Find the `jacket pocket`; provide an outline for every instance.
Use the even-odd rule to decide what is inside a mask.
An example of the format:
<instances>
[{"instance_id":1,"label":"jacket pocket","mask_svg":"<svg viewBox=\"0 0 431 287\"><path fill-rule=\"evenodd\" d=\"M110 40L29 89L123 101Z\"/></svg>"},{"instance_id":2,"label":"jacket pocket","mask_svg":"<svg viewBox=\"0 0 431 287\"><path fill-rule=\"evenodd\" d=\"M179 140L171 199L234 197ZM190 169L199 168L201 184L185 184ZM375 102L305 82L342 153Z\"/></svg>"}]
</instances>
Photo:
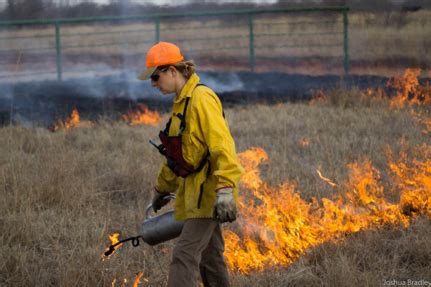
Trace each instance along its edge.
<instances>
[{"instance_id":1,"label":"jacket pocket","mask_svg":"<svg viewBox=\"0 0 431 287\"><path fill-rule=\"evenodd\" d=\"M183 144L182 148L183 156L184 160L189 164L197 168L201 162L204 156L205 150L204 146L196 139L191 134L184 132L182 136Z\"/></svg>"}]
</instances>

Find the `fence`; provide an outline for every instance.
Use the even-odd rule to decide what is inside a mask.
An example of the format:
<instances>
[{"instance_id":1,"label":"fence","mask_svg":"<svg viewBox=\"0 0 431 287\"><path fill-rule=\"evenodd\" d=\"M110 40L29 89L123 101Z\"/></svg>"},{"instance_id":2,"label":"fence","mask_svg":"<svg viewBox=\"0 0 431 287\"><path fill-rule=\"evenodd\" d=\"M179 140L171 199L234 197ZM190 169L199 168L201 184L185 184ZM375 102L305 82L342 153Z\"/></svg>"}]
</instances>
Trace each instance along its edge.
<instances>
[{"instance_id":1,"label":"fence","mask_svg":"<svg viewBox=\"0 0 431 287\"><path fill-rule=\"evenodd\" d=\"M327 65L341 67L341 73L349 74L349 24L347 7L321 7L321 8L238 10L173 14L161 14L137 16L78 18L46 20L29 20L0 22L0 78L50 74L55 74L58 80L62 80L65 71L71 74L86 72L94 66L100 73L104 66L98 67L102 63L109 64L108 70L117 66L131 66L144 63L145 51L153 44L162 40L167 41L178 42L184 52L196 59L201 59L202 65L213 65L235 66L253 71L260 70L265 66L270 70L279 66L299 65L305 61L312 63L329 61ZM56 67L54 71L50 66Z\"/></svg>"}]
</instances>

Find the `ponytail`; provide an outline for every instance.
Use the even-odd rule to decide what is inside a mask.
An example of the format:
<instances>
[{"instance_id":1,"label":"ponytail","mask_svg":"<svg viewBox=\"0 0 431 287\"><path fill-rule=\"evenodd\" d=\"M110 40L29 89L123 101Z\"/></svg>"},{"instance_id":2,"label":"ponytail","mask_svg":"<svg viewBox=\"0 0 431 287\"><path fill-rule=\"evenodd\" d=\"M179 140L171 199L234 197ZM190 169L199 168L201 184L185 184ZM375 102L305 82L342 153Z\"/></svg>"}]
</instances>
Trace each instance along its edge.
<instances>
[{"instance_id":1,"label":"ponytail","mask_svg":"<svg viewBox=\"0 0 431 287\"><path fill-rule=\"evenodd\" d=\"M185 61L177 63L173 65L186 79L189 79L195 72L195 65L193 61L191 60L189 61Z\"/></svg>"}]
</instances>

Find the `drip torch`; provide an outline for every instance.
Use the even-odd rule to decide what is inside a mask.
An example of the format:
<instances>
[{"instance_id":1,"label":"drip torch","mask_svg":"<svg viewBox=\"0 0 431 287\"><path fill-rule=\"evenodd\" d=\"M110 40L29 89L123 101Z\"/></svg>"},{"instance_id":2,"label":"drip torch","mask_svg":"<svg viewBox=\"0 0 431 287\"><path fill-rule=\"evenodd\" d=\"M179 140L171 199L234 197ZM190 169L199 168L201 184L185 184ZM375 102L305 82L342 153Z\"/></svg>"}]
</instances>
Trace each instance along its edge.
<instances>
[{"instance_id":1,"label":"drip torch","mask_svg":"<svg viewBox=\"0 0 431 287\"><path fill-rule=\"evenodd\" d=\"M142 239L146 243L150 245L155 245L178 237L181 233L184 223L183 221L176 221L174 211L172 210L166 212L160 215L156 216L151 216L152 204L149 204L146 209L145 214L145 219L140 228L140 235L122 240L112 245L111 244L104 254L106 257L110 255L115 251L115 247L125 242L130 241L132 242L132 246L136 247L139 246L140 242L139 240ZM175 199L175 195L170 193L164 196L163 199L170 200Z\"/></svg>"}]
</instances>

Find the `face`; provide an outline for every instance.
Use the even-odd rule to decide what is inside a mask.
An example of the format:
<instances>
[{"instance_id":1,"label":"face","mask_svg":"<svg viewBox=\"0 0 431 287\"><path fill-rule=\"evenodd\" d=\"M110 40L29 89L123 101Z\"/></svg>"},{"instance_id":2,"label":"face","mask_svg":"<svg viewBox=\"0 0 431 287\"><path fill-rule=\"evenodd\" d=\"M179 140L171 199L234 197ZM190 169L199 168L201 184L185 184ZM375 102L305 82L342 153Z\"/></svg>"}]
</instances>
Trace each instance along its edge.
<instances>
[{"instance_id":1,"label":"face","mask_svg":"<svg viewBox=\"0 0 431 287\"><path fill-rule=\"evenodd\" d=\"M169 67L162 69L157 69L151 76L151 84L152 86L158 88L164 95L169 94L175 92L175 74L174 74L176 71L174 67L170 66Z\"/></svg>"}]
</instances>

